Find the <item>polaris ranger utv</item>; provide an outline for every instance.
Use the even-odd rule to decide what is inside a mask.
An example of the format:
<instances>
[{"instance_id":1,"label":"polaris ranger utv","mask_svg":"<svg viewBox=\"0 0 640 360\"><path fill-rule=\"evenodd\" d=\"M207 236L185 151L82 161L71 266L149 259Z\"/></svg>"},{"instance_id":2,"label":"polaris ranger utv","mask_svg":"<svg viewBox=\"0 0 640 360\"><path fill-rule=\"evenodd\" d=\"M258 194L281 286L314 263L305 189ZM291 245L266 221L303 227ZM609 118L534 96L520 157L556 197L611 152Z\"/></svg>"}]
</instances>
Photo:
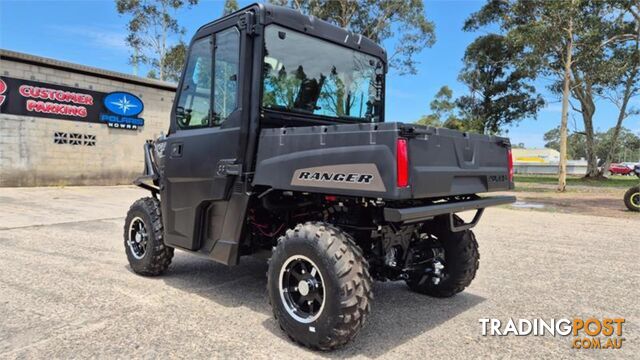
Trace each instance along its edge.
<instances>
[{"instance_id":1,"label":"polaris ranger utv","mask_svg":"<svg viewBox=\"0 0 640 360\"><path fill-rule=\"evenodd\" d=\"M134 182L153 194L132 204L124 228L124 245L131 268L138 274L153 276L166 271L177 248L229 265L237 265L242 256L269 251L268 294L275 318L293 340L310 348L328 350L347 344L360 331L370 313L373 280L404 280L412 291L436 297L450 297L460 292L472 282L479 264L478 244L471 230L487 207L514 202L513 196L480 197L476 194L513 189L509 139L416 125L384 122L384 90L387 61L385 50L368 39L291 9L256 3L199 28L190 45L187 62L175 98L168 134L145 145L145 174ZM473 220L465 223L456 213L475 209Z\"/></svg>"}]
</instances>

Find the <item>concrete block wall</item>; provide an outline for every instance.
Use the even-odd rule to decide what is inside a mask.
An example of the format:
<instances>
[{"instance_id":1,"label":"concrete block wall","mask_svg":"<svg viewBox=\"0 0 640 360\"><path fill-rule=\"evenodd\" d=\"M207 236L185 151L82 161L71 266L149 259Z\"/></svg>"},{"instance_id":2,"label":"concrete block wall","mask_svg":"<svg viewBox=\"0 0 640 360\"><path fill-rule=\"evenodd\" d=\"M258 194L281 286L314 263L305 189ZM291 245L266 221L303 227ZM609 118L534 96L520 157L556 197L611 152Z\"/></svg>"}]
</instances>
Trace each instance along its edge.
<instances>
[{"instance_id":1,"label":"concrete block wall","mask_svg":"<svg viewBox=\"0 0 640 360\"><path fill-rule=\"evenodd\" d=\"M143 144L148 139L155 139L168 130L170 111L175 93L168 84L157 86L145 79L131 81L131 76L122 74L122 79L118 78L116 73L107 72L97 69L95 74L78 72L73 68L50 67L45 61L41 64L31 64L2 57L0 61L0 75L10 77L103 92L126 91L138 96L143 102L145 107L141 116L145 121L145 125L137 130L129 130L109 128L106 124L12 115L0 113L0 186L101 185L128 184L143 171ZM95 146L60 144L54 142L55 132L95 135ZM109 76L102 76L106 72Z\"/></svg>"}]
</instances>

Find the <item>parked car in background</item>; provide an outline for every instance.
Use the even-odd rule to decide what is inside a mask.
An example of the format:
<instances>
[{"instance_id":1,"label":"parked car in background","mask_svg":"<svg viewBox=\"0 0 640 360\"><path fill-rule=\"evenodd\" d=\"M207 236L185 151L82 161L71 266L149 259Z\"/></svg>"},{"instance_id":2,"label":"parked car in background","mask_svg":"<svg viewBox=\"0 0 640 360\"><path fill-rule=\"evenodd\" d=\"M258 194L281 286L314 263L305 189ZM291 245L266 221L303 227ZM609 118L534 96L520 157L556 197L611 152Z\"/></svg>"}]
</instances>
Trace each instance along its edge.
<instances>
[{"instance_id":1,"label":"parked car in background","mask_svg":"<svg viewBox=\"0 0 640 360\"><path fill-rule=\"evenodd\" d=\"M611 164L609 168L610 174L627 175L633 175L633 167L629 167L620 163L620 164L615 163L617 164Z\"/></svg>"},{"instance_id":2,"label":"parked car in background","mask_svg":"<svg viewBox=\"0 0 640 360\"><path fill-rule=\"evenodd\" d=\"M635 166L640 165L640 162L623 162L619 164L625 166L629 168L633 171Z\"/></svg>"}]
</instances>

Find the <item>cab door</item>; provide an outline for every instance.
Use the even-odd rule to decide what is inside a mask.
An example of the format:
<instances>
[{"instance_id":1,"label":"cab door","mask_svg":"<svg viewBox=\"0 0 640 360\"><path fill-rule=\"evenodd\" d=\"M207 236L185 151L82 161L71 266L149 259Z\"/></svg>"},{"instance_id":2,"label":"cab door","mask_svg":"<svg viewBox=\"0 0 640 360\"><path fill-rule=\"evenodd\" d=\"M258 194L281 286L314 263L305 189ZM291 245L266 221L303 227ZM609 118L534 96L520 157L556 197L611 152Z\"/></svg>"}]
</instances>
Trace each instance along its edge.
<instances>
[{"instance_id":1,"label":"cab door","mask_svg":"<svg viewBox=\"0 0 640 360\"><path fill-rule=\"evenodd\" d=\"M239 71L242 65L240 56L241 42L240 30L232 19L211 28L209 34L195 39L191 44L185 70L179 88L172 113L172 124L165 149L165 164L162 189L161 189L163 217L165 232L165 244L190 250L200 250L207 223L205 213L214 202L218 212L226 210L226 204L241 162L238 158L242 122L239 85L244 80Z\"/></svg>"}]
</instances>

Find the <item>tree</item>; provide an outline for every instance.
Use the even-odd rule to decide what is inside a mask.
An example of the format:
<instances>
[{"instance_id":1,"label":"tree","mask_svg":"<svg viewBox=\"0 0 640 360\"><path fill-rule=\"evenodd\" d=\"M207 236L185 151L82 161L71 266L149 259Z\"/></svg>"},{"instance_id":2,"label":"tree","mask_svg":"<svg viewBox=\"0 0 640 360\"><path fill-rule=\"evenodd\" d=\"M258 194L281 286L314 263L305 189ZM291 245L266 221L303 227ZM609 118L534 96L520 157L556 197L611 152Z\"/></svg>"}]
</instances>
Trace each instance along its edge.
<instances>
[{"instance_id":1,"label":"tree","mask_svg":"<svg viewBox=\"0 0 640 360\"><path fill-rule=\"evenodd\" d=\"M464 131L468 130L466 127L467 123L460 118L458 114L456 101L453 97L453 91L447 86L442 86L430 103L431 114L422 116L416 123L423 125L442 127Z\"/></svg>"},{"instance_id":2,"label":"tree","mask_svg":"<svg viewBox=\"0 0 640 360\"><path fill-rule=\"evenodd\" d=\"M435 114L431 114L427 115L424 115L419 118L415 123L421 125L436 127L443 127L442 123L439 119Z\"/></svg>"},{"instance_id":3,"label":"tree","mask_svg":"<svg viewBox=\"0 0 640 360\"><path fill-rule=\"evenodd\" d=\"M581 159L586 158L585 143L585 139L584 134L575 132L567 135L566 148L567 159ZM560 151L560 126L550 130L544 134L545 147Z\"/></svg>"},{"instance_id":4,"label":"tree","mask_svg":"<svg viewBox=\"0 0 640 360\"><path fill-rule=\"evenodd\" d=\"M560 48L560 56L556 58L555 62L561 64L563 69L562 84L562 107L561 114L560 135L559 174L557 190L560 192L566 191L567 159L568 115L568 110L571 79L571 68L573 61L574 37L574 24L573 13L575 2L572 0L570 9L571 13L567 14L567 23L563 25L561 33L561 45L564 41L564 49Z\"/></svg>"},{"instance_id":5,"label":"tree","mask_svg":"<svg viewBox=\"0 0 640 360\"><path fill-rule=\"evenodd\" d=\"M430 103L430 109L432 113L428 115L424 115L415 123L422 125L441 127L445 120L453 115L453 111L455 110L455 103L453 100L453 91L447 86L442 86Z\"/></svg>"},{"instance_id":6,"label":"tree","mask_svg":"<svg viewBox=\"0 0 640 360\"><path fill-rule=\"evenodd\" d=\"M294 8L366 37L380 44L398 34L394 50L388 58L390 66L398 70L400 74L413 74L417 73L415 56L427 47L432 46L435 41L435 28L433 23L426 18L423 0L409 0L405 1L391 0L355 0L351 1L317 0L302 1L298 0L268 0L273 3Z\"/></svg>"},{"instance_id":7,"label":"tree","mask_svg":"<svg viewBox=\"0 0 640 360\"><path fill-rule=\"evenodd\" d=\"M603 96L611 101L618 109L618 115L615 127L612 129L611 140L608 149L605 153L599 155L603 160L603 165L600 170L600 175L604 176L608 174L609 170L609 166L614 159L618 145L618 141L621 137L623 121L631 116L640 114L640 110L629 107L630 102L633 97L637 96L640 91L640 1L636 1L635 5L629 4L629 10L633 16L635 21L635 38L631 38L627 41L616 41L614 45L612 61L614 64L613 69L618 73L615 77L611 87L604 92ZM631 29L619 31L617 33L632 33ZM629 22L624 22L621 26L630 26Z\"/></svg>"},{"instance_id":8,"label":"tree","mask_svg":"<svg viewBox=\"0 0 640 360\"><path fill-rule=\"evenodd\" d=\"M498 134L504 126L512 124L529 117L535 117L539 108L543 106L544 102L541 96L536 94L535 89L529 82L533 75L525 69L517 67L516 60L521 50L515 47L503 36L495 34L489 34L478 38L467 47L463 60L464 66L458 78L468 86L470 94L462 96L457 100L458 106L469 123L468 128L479 133Z\"/></svg>"},{"instance_id":9,"label":"tree","mask_svg":"<svg viewBox=\"0 0 640 360\"><path fill-rule=\"evenodd\" d=\"M239 7L237 0L226 0L224 5L223 12L223 16L226 15L227 15L236 11L240 8Z\"/></svg>"},{"instance_id":10,"label":"tree","mask_svg":"<svg viewBox=\"0 0 640 360\"><path fill-rule=\"evenodd\" d=\"M287 108L295 108L295 100L301 85L306 76L301 66L294 71L290 74L287 73L287 69L283 66L276 72L269 64L265 64L264 75L264 84L263 104L264 106L277 105Z\"/></svg>"},{"instance_id":11,"label":"tree","mask_svg":"<svg viewBox=\"0 0 640 360\"><path fill-rule=\"evenodd\" d=\"M623 127L619 129L617 127L613 127L606 132L597 134L598 143L596 150L597 156L602 159L609 157L608 163L605 161L602 167L606 167L608 169L611 162L638 161L640 154L640 138L630 130Z\"/></svg>"},{"instance_id":12,"label":"tree","mask_svg":"<svg viewBox=\"0 0 640 360\"><path fill-rule=\"evenodd\" d=\"M136 67L141 63L150 67L150 75L155 74L159 79L164 81L178 78L180 70L176 71L176 64L184 64L184 59L175 58L183 53L179 43L175 46L170 45L171 37L180 36L185 33L185 29L179 25L174 13L185 5L185 0L119 0L115 0L117 12L122 15L126 14L131 17L127 25L128 35L126 39L133 52L129 62ZM187 6L196 5L199 0L186 0Z\"/></svg>"},{"instance_id":13,"label":"tree","mask_svg":"<svg viewBox=\"0 0 640 360\"><path fill-rule=\"evenodd\" d=\"M605 159L606 154L611 153L611 162L636 161L640 159L640 137L624 127L619 130L619 138L614 142L614 134L617 127L613 127L605 132L596 132L594 137L596 144L595 153L598 158ZM567 136L567 155L569 159L577 159L586 158L587 154L586 149L586 141L584 133L578 132L573 132ZM560 138L559 126L550 130L544 134L545 147L559 150ZM609 167L605 163L602 167Z\"/></svg>"},{"instance_id":14,"label":"tree","mask_svg":"<svg viewBox=\"0 0 640 360\"><path fill-rule=\"evenodd\" d=\"M169 49L165 55L163 62L165 66L165 80L178 83L183 69L185 65L187 53L187 44L181 41L179 43Z\"/></svg>"},{"instance_id":15,"label":"tree","mask_svg":"<svg viewBox=\"0 0 640 360\"><path fill-rule=\"evenodd\" d=\"M566 143L569 97L572 96L579 101L579 108L573 108L582 114L586 139L588 167L587 176L597 176L593 119L595 108L594 98L610 79L607 73L607 62L612 54L603 46L612 35L610 24L620 19L608 3L596 0L568 0L556 1L534 0L515 0L509 1L491 0L479 11L471 16L465 24L465 28L472 29L492 23L498 23L508 39L523 50L519 56L521 65L530 67L540 74L556 78L550 88L562 94L561 137L558 191L564 191L566 184Z\"/></svg>"},{"instance_id":16,"label":"tree","mask_svg":"<svg viewBox=\"0 0 640 360\"><path fill-rule=\"evenodd\" d=\"M505 37L516 47L523 50L518 54L520 66L529 67L534 71L552 75L562 82L562 110L560 130L560 155L558 191L565 191L566 185L566 145L570 81L570 70L573 63L573 42L576 25L574 21L576 9L575 2L537 0L533 1L519 0L512 1L490 0L477 12L473 14L465 23L464 30L476 30L481 26L497 23L505 33Z\"/></svg>"},{"instance_id":17,"label":"tree","mask_svg":"<svg viewBox=\"0 0 640 360\"><path fill-rule=\"evenodd\" d=\"M596 0L568 0L556 1L534 0L515 0L509 1L491 0L481 10L470 17L465 26L471 29L491 23L498 23L509 40L522 45L524 50L520 57L522 63L535 68L540 74L556 78L550 88L554 91L563 93L563 108L561 124L566 124L569 104L582 115L587 151L588 168L587 177L599 176L595 151L596 144L593 119L596 109L595 98L619 79L620 72L615 71L615 57L612 49L617 43L638 37L637 33L630 33L630 8L637 8L637 0L617 0L608 2ZM561 154L559 190L564 189L564 158ZM569 103L569 95L578 101L578 106ZM566 126L562 126L563 133Z\"/></svg>"}]
</instances>

